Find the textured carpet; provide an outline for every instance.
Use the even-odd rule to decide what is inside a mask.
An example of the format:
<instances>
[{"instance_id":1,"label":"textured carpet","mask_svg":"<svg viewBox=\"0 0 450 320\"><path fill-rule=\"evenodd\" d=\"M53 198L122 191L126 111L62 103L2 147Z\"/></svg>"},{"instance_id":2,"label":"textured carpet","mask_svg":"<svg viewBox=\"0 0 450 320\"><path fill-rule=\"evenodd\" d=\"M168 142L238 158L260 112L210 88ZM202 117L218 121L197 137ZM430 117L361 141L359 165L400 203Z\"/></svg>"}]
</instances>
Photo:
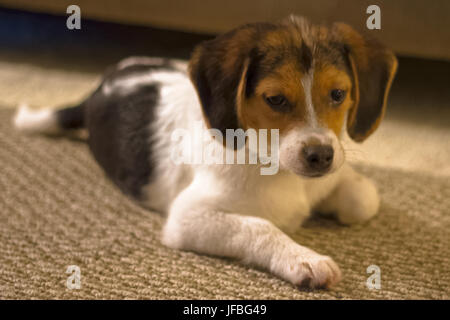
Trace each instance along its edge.
<instances>
[{"instance_id":1,"label":"textured carpet","mask_svg":"<svg viewBox=\"0 0 450 320\"><path fill-rule=\"evenodd\" d=\"M437 299L450 298L449 242L450 236L450 120L449 63L401 58L398 75L393 86L386 118L376 133L362 145L348 144L345 149L351 160L359 162L359 169L375 180L381 190L382 202L380 214L366 226L343 227L330 220L314 219L293 236L297 241L335 259L343 271L343 281L332 291L301 291L267 273L248 268L232 261L163 248L159 241L163 218L157 214L145 211L126 199L105 177L90 155L84 143L72 140L21 136L10 127L12 108L25 101L34 107L53 107L78 102L93 89L106 66L130 55L165 56L175 58L188 58L193 46L206 37L195 35L127 26L115 26L84 21L82 30L75 32L65 29L65 18L36 16L27 14L0 11L0 299L27 299L142 298L146 299L199 298L353 299L406 298ZM366 268L375 264L381 269L381 290L368 290ZM78 265L81 271L81 290L66 289L68 265Z\"/></svg>"},{"instance_id":2,"label":"textured carpet","mask_svg":"<svg viewBox=\"0 0 450 320\"><path fill-rule=\"evenodd\" d=\"M216 299L332 299L336 298L351 299L450 299L449 239L450 221L450 183L448 178L406 171L364 166L358 168L377 181L383 200L380 214L365 226L343 227L331 220L316 218L309 221L293 238L321 253L331 255L340 266L343 273L343 280L334 290L300 291L289 284L267 273L249 268L232 261L168 249L158 242L163 219L160 215L143 210L127 199L107 180L88 152L87 146L82 142L62 138L30 137L19 134L9 126L13 110L0 110L0 299L30 298L37 299L133 298L156 299L205 298ZM381 290L368 290L366 268L371 265L378 265L381 271ZM69 290L66 286L67 277L66 270L69 265L78 265L81 271L81 288Z\"/></svg>"}]
</instances>

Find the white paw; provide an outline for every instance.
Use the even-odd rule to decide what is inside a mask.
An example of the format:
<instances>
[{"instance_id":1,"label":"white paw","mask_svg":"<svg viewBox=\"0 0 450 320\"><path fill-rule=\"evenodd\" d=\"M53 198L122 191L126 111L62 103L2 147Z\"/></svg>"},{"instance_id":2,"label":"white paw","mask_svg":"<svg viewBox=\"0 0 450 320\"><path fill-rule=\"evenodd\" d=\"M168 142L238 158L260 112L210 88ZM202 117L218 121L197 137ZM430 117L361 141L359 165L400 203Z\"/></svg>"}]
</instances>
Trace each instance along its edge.
<instances>
[{"instance_id":1,"label":"white paw","mask_svg":"<svg viewBox=\"0 0 450 320\"><path fill-rule=\"evenodd\" d=\"M379 208L380 200L378 192L373 182L365 177L357 174L352 180L344 182L337 191L340 204L337 216L340 222L344 224L352 224L365 222L367 221L377 214Z\"/></svg>"},{"instance_id":2,"label":"white paw","mask_svg":"<svg viewBox=\"0 0 450 320\"><path fill-rule=\"evenodd\" d=\"M337 264L333 260L332 258L314 253L306 255L299 255L288 260L292 260L284 264L283 277L295 285L304 288L316 289L317 288L330 288L340 281L341 277L341 272Z\"/></svg>"}]
</instances>

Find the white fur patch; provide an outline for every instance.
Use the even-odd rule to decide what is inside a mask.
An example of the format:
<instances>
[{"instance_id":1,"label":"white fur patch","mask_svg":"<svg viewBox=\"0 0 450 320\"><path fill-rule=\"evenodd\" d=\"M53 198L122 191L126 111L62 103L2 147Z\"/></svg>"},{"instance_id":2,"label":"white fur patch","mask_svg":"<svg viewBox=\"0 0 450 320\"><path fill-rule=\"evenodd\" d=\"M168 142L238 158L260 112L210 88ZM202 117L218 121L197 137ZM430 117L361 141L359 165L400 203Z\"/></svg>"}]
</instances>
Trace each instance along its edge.
<instances>
[{"instance_id":1,"label":"white fur patch","mask_svg":"<svg viewBox=\"0 0 450 320\"><path fill-rule=\"evenodd\" d=\"M314 107L312 100L312 89L314 77L313 70L312 68L309 73L302 78L301 81L304 90L305 96L305 101L307 109L307 113L308 123L312 128L318 127L318 123Z\"/></svg>"},{"instance_id":2,"label":"white fur patch","mask_svg":"<svg viewBox=\"0 0 450 320\"><path fill-rule=\"evenodd\" d=\"M169 83L174 80L172 79L181 73L178 71L156 71L152 72L148 72L117 79L113 81L108 81L103 84L102 89L103 94L108 95L115 93L122 95L126 95L131 93L138 88L143 85L148 85L152 83Z\"/></svg>"},{"instance_id":3,"label":"white fur patch","mask_svg":"<svg viewBox=\"0 0 450 320\"><path fill-rule=\"evenodd\" d=\"M163 65L166 60L165 58L155 57L135 56L124 59L119 62L117 66L119 70L121 70L134 65ZM170 65L179 71L187 71L187 62L183 60L171 59L170 61Z\"/></svg>"},{"instance_id":4,"label":"white fur patch","mask_svg":"<svg viewBox=\"0 0 450 320\"><path fill-rule=\"evenodd\" d=\"M122 60L119 62L117 66L119 70L121 70L134 65L161 65L164 63L164 59L159 57L155 57L137 56L133 56L135 57L130 57Z\"/></svg>"},{"instance_id":5,"label":"white fur patch","mask_svg":"<svg viewBox=\"0 0 450 320\"><path fill-rule=\"evenodd\" d=\"M21 131L28 133L38 133L55 134L60 132L60 128L54 110L46 109L37 110L33 110L26 105L27 104L22 104L18 109L13 121L16 128Z\"/></svg>"}]
</instances>

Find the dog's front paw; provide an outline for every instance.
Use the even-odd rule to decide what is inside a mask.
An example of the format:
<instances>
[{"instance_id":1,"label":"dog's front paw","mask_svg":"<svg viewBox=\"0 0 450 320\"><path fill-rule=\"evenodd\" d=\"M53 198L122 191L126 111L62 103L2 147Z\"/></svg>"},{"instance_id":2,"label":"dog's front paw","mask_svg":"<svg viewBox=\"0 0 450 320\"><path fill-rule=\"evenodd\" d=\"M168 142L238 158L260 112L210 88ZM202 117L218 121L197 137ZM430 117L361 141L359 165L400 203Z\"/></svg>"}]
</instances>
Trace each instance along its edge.
<instances>
[{"instance_id":1,"label":"dog's front paw","mask_svg":"<svg viewBox=\"0 0 450 320\"><path fill-rule=\"evenodd\" d=\"M361 175L358 175L352 180L347 181L340 186L338 191L340 204L337 217L342 224L352 224L365 222L375 216L379 208L380 200L378 192L373 182L367 178Z\"/></svg>"},{"instance_id":2,"label":"dog's front paw","mask_svg":"<svg viewBox=\"0 0 450 320\"><path fill-rule=\"evenodd\" d=\"M309 288L313 289L320 288L330 288L340 281L341 277L341 272L337 264L333 260L332 258L314 253L306 255L302 254L289 259L283 267L283 277L295 285L301 288Z\"/></svg>"}]
</instances>

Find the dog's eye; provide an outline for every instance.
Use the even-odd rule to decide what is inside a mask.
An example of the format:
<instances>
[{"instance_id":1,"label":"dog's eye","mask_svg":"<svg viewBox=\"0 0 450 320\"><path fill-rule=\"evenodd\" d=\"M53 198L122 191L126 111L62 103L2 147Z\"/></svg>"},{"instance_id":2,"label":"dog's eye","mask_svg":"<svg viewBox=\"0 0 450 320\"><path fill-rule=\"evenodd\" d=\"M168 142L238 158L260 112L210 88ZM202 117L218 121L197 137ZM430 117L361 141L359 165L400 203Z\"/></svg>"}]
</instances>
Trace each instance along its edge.
<instances>
[{"instance_id":1,"label":"dog's eye","mask_svg":"<svg viewBox=\"0 0 450 320\"><path fill-rule=\"evenodd\" d=\"M289 111L290 104L289 103L287 99L282 95L274 95L276 96L264 97L264 98L267 104L272 108L277 111L281 111L284 112Z\"/></svg>"},{"instance_id":2,"label":"dog's eye","mask_svg":"<svg viewBox=\"0 0 450 320\"><path fill-rule=\"evenodd\" d=\"M330 96L332 100L333 104L338 104L342 103L346 96L346 91L344 90L339 89L335 89L330 92Z\"/></svg>"}]
</instances>

